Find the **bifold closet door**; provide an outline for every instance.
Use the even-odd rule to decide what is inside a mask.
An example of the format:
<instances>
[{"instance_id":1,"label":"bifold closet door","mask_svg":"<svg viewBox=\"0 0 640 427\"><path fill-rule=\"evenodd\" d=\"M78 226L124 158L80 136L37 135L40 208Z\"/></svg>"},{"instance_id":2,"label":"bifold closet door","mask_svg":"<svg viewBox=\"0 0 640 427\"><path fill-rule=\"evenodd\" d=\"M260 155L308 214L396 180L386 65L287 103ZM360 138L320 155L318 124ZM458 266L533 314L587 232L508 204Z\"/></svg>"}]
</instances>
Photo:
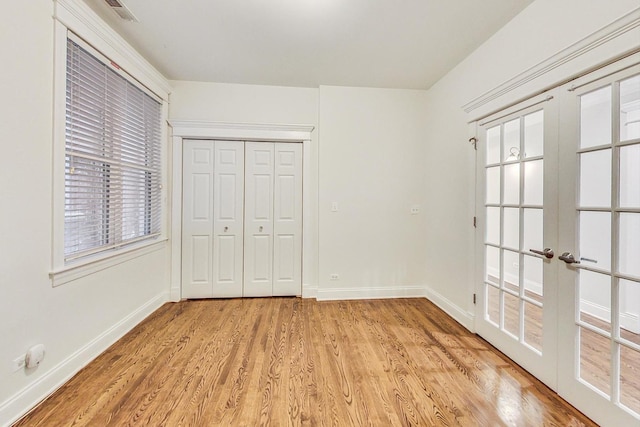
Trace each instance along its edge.
<instances>
[{"instance_id":1,"label":"bifold closet door","mask_svg":"<svg viewBox=\"0 0 640 427\"><path fill-rule=\"evenodd\" d=\"M244 296L280 296L301 294L302 193L302 144L282 143L264 143L246 142L245 147L245 243L244 266Z\"/></svg>"},{"instance_id":2,"label":"bifold closet door","mask_svg":"<svg viewBox=\"0 0 640 427\"><path fill-rule=\"evenodd\" d=\"M242 297L243 272L243 197L244 175L244 150L242 142L185 140L183 150L183 222L182 245L182 297L187 298Z\"/></svg>"}]
</instances>

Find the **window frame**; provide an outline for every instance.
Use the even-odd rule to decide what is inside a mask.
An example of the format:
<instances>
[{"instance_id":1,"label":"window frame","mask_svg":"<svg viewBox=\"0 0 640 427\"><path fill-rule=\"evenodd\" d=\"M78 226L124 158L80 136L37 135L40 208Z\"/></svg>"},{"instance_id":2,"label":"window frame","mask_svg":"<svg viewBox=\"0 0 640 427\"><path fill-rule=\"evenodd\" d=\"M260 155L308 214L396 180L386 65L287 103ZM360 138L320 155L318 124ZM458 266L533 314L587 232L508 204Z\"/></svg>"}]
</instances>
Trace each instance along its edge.
<instances>
[{"instance_id":1,"label":"window frame","mask_svg":"<svg viewBox=\"0 0 640 427\"><path fill-rule=\"evenodd\" d=\"M49 276L54 287L74 280L167 247L168 204L168 127L167 123L169 83L123 40L82 5L58 1L54 18L54 69L52 171L52 212L51 265ZM65 238L65 181L67 43L68 38L81 45L106 64L117 64L118 72L135 85L161 103L160 146L161 163L160 168L160 232L152 238L147 238L118 247L66 261L64 252Z\"/></svg>"}]
</instances>

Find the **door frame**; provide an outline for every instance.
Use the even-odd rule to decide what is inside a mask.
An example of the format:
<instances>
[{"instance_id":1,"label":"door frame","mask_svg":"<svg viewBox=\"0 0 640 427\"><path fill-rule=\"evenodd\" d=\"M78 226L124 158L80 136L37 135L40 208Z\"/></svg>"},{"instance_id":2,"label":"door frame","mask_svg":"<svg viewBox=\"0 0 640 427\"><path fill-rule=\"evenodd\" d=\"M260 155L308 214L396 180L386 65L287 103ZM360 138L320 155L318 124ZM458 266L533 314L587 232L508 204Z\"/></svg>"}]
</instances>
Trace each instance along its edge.
<instances>
[{"instance_id":1,"label":"door frame","mask_svg":"<svg viewBox=\"0 0 640 427\"><path fill-rule=\"evenodd\" d=\"M182 178L183 168L182 163L183 143L185 139L235 140L242 141L303 143L303 200L302 269L303 273L309 266L310 260L306 259L304 247L305 235L305 216L310 212L308 208L313 190L309 184L313 181L304 178L305 174L312 169L311 133L314 129L313 125L253 124L181 120L176 120L169 123L172 128L171 169L170 231L171 235L171 287L169 300L176 302L181 300L182 238ZM305 287L303 279L301 297L311 297Z\"/></svg>"}]
</instances>

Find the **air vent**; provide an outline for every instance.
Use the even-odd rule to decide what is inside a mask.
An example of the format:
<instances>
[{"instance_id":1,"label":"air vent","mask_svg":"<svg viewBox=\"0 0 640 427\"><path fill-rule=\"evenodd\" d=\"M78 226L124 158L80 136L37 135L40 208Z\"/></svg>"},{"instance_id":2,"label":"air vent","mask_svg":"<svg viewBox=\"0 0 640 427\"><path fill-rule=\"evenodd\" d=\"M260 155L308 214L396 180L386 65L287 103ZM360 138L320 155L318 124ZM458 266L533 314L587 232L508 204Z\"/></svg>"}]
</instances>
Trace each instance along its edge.
<instances>
[{"instance_id":1,"label":"air vent","mask_svg":"<svg viewBox=\"0 0 640 427\"><path fill-rule=\"evenodd\" d=\"M105 0L108 6L112 8L112 9L121 19L126 20L132 22L140 22L127 7L119 0Z\"/></svg>"}]
</instances>

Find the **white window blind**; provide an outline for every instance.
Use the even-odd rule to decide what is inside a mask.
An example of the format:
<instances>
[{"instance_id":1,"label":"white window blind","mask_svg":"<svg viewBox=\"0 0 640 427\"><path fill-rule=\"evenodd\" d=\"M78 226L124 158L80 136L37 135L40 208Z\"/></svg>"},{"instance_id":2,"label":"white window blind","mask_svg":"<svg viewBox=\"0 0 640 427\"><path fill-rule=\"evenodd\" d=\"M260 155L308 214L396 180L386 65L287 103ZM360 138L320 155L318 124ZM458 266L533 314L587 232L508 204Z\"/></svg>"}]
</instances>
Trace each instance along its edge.
<instances>
[{"instance_id":1,"label":"white window blind","mask_svg":"<svg viewBox=\"0 0 640 427\"><path fill-rule=\"evenodd\" d=\"M123 76L115 64L104 62L73 40L67 40L65 171L65 209L64 250L65 262L160 235L161 226L161 103Z\"/></svg>"}]
</instances>

